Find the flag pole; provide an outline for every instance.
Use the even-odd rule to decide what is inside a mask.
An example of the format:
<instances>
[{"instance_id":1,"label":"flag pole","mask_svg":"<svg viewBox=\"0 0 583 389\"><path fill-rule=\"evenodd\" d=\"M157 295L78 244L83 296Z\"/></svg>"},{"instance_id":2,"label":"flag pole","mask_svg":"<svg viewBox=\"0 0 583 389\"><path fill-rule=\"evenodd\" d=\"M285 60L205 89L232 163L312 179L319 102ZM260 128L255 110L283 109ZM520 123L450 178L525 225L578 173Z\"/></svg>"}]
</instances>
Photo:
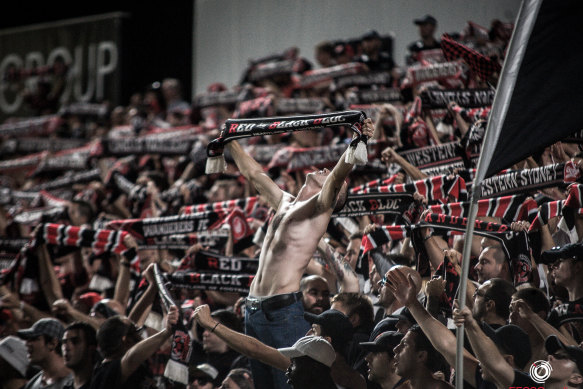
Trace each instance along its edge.
<instances>
[{"instance_id":1,"label":"flag pole","mask_svg":"<svg viewBox=\"0 0 583 389\"><path fill-rule=\"evenodd\" d=\"M541 5L543 0L523 0L517 16L514 30L509 43L506 59L503 64L484 138L482 150L477 164L476 175L472 184L467 226L465 234L462 257L460 281L457 293L459 309L465 308L470 257L475 221L477 213L477 203L480 198L481 186L493 156L508 109L522 60ZM457 330L456 337L456 361L455 365L456 389L463 389L463 363L465 326L461 325Z\"/></svg>"}]
</instances>

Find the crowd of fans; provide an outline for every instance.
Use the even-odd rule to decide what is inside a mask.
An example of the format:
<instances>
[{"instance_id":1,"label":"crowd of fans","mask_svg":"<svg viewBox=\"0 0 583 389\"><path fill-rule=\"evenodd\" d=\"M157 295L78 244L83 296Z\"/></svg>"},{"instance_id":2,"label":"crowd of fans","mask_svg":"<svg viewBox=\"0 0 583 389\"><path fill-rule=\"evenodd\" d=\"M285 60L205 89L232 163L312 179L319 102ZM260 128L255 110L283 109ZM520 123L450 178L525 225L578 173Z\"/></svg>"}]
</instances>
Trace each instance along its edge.
<instances>
[{"instance_id":1,"label":"crowd of fans","mask_svg":"<svg viewBox=\"0 0 583 389\"><path fill-rule=\"evenodd\" d=\"M469 21L459 32L435 37L436 19L428 15L413 21L419 28L419 40L411 43L402 68L392 57L392 38L370 30L360 37L314 44L316 64L308 62L295 47L250 61L238 85L229 88L218 81L187 102L178 79L165 79L135 94L126 106L64 102L59 107L34 100L38 117L6 120L0 127L2 158L0 162L0 250L2 269L0 293L0 387L7 388L258 388L446 388L455 385L456 333L463 323L465 342L463 379L467 388L549 387L583 388L583 244L583 220L579 183L581 154L577 135L558 143L500 173L499 177L546 168L561 179L544 181L541 174L523 174L532 181L514 186L503 178L479 210L475 236L467 243L460 228L487 118L513 25L495 20L488 29ZM354 132L347 125L246 138L225 148L226 168L223 173L205 174L207 144L219 136L225 120L318 114L347 110L363 111L372 120L361 124L370 134L367 164L352 166L342 162ZM290 207L288 215L311 222L290 234L293 223L281 204L306 195L314 169L322 176L317 206L302 216ZM300 247L293 234L318 245L305 264L290 265L296 254L274 259L266 252ZM285 322L282 345L247 322L261 313L267 322ZM470 271L464 308L458 304L463 244L471 244ZM346 169L348 200L342 211L327 183ZM301 279L281 287L285 274L264 269L279 260L285 273L297 272ZM301 316L279 315L279 310L297 303ZM275 371L272 382L262 373ZM402 197L382 197L387 191Z\"/></svg>"}]
</instances>

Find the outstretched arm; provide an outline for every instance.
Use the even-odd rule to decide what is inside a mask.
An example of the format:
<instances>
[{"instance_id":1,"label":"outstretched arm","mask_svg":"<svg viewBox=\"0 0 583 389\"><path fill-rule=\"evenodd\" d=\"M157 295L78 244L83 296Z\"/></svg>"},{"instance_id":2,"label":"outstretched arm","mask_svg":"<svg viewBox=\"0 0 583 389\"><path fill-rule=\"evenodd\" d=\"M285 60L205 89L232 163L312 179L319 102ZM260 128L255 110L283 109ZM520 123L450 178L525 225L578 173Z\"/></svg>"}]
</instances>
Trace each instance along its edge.
<instances>
[{"instance_id":1,"label":"outstretched arm","mask_svg":"<svg viewBox=\"0 0 583 389\"><path fill-rule=\"evenodd\" d=\"M238 168L245 178L252 183L255 188L267 201L272 208L277 209L283 196L283 192L279 187L265 172L261 165L254 160L250 155L246 153L240 144L236 141L229 141L226 146L229 150Z\"/></svg>"},{"instance_id":2,"label":"outstretched arm","mask_svg":"<svg viewBox=\"0 0 583 389\"><path fill-rule=\"evenodd\" d=\"M499 387L510 387L514 381L515 375L514 369L505 359L494 342L484 333L477 322L472 316L471 312L467 306L460 310L457 305L457 300L454 304L453 318L455 323L458 327L464 324L469 341L483 369L487 370Z\"/></svg>"},{"instance_id":3,"label":"outstretched arm","mask_svg":"<svg viewBox=\"0 0 583 389\"><path fill-rule=\"evenodd\" d=\"M176 324L179 316L177 307L173 305L170 308L168 312L166 328L155 334L141 341L128 350L121 360L121 382L125 382L129 377L140 365L154 354L163 344L169 340L172 333L172 326Z\"/></svg>"},{"instance_id":4,"label":"outstretched arm","mask_svg":"<svg viewBox=\"0 0 583 389\"><path fill-rule=\"evenodd\" d=\"M416 296L416 289L411 275L407 275L398 268L388 273L388 279L387 286L397 299L401 303L408 307L411 313L423 331L437 351L444 356L446 360L451 366L455 366L456 362L456 335L427 311L418 300ZM464 379L475 387L475 372L479 362L466 350L464 350Z\"/></svg>"},{"instance_id":5,"label":"outstretched arm","mask_svg":"<svg viewBox=\"0 0 583 389\"><path fill-rule=\"evenodd\" d=\"M334 206L338 194L342 188L345 180L353 168L354 164L348 163L345 162L346 151L345 151L331 172L326 179L317 200L318 210L325 211L330 210ZM363 123L362 133L372 139L374 132L374 128L372 119L368 118Z\"/></svg>"},{"instance_id":6,"label":"outstretched arm","mask_svg":"<svg viewBox=\"0 0 583 389\"><path fill-rule=\"evenodd\" d=\"M260 361L280 370L285 371L290 364L290 359L282 354L276 349L265 344L254 338L239 332L232 330L216 321L211 316L209 306L205 304L197 307L194 312L193 317L201 326L210 331L226 342L230 348L246 356Z\"/></svg>"}]
</instances>

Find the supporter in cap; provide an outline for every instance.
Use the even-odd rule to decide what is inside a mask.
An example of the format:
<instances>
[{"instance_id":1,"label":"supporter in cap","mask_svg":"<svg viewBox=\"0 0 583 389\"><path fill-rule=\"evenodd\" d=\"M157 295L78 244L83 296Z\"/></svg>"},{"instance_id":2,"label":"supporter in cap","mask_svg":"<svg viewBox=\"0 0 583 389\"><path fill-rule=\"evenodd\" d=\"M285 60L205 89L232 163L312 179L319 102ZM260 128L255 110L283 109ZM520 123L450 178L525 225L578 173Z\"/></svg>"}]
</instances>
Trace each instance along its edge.
<instances>
[{"instance_id":1,"label":"supporter in cap","mask_svg":"<svg viewBox=\"0 0 583 389\"><path fill-rule=\"evenodd\" d=\"M564 326L574 336L575 340L579 342L583 340L580 330L574 330L576 327L572 323L580 325L583 320L583 315L580 313L583 306L583 244L579 243L573 243L561 247L557 247L544 251L541 256L540 262L548 265L552 270L552 275L557 286L564 287L568 293L568 299L552 309L547 320L550 324L558 328Z\"/></svg>"},{"instance_id":2,"label":"supporter in cap","mask_svg":"<svg viewBox=\"0 0 583 389\"><path fill-rule=\"evenodd\" d=\"M389 318L398 319L395 325L397 329L397 331L403 334L406 334L410 327L417 323L407 307L403 307L396 310L394 314L388 316Z\"/></svg>"},{"instance_id":3,"label":"supporter in cap","mask_svg":"<svg viewBox=\"0 0 583 389\"><path fill-rule=\"evenodd\" d=\"M358 57L358 61L364 63L370 71L391 71L395 66L394 62L389 52L383 50L383 40L380 34L375 30L370 30L361 36L362 55Z\"/></svg>"},{"instance_id":4,"label":"supporter in cap","mask_svg":"<svg viewBox=\"0 0 583 389\"><path fill-rule=\"evenodd\" d=\"M551 369L551 373L544 386L549 389L571 387L581 387L583 384L583 349L576 346L568 346L561 342L557 336L552 335L546 338L545 347L548 354L548 360Z\"/></svg>"},{"instance_id":5,"label":"supporter in cap","mask_svg":"<svg viewBox=\"0 0 583 389\"><path fill-rule=\"evenodd\" d=\"M408 65L418 61L417 55L421 52L427 50L440 49L440 43L434 36L437 24L437 20L431 15L424 15L426 16L414 20L414 24L418 26L420 39L409 44L407 48L409 54L406 59Z\"/></svg>"},{"instance_id":6,"label":"supporter in cap","mask_svg":"<svg viewBox=\"0 0 583 389\"><path fill-rule=\"evenodd\" d=\"M18 336L26 341L26 345L28 352L28 357L31 364L39 366L41 370L33 377L29 381L25 387L27 389L33 389L45 387L49 382L55 388L63 388L64 386L72 383L73 377L71 371L66 366L63 358L61 354L61 341L64 331L64 327L58 320L51 318L43 318L34 323L32 327L17 332Z\"/></svg>"},{"instance_id":7,"label":"supporter in cap","mask_svg":"<svg viewBox=\"0 0 583 389\"><path fill-rule=\"evenodd\" d=\"M23 387L27 382L26 375L29 364L25 342L18 338L13 336L4 337L0 342L0 382L2 382L3 387L10 389Z\"/></svg>"},{"instance_id":8,"label":"supporter in cap","mask_svg":"<svg viewBox=\"0 0 583 389\"><path fill-rule=\"evenodd\" d=\"M233 330L223 325L211 317L209 305L201 305L195 309L193 317L200 325L226 342L228 346L246 356L257 360L281 371L286 371L290 365L290 358L280 352L276 349L265 344L254 338ZM319 315L307 316L318 325L308 332L309 336L316 336L312 333L324 334L332 340L332 335L340 332L339 327L348 330L352 327L349 321L342 313L326 311ZM341 366L344 374L340 377L339 385L345 384L349 381L353 385L358 378L351 371L352 369L345 362L341 365L335 364L332 370L337 369ZM340 355L340 351L336 350L335 358ZM357 385L364 385L364 379L363 379ZM341 334L342 338L346 338L346 334Z\"/></svg>"},{"instance_id":9,"label":"supporter in cap","mask_svg":"<svg viewBox=\"0 0 583 389\"><path fill-rule=\"evenodd\" d=\"M231 370L223 382L220 388L223 389L255 389L253 378L250 371L246 369L240 368L236 368Z\"/></svg>"},{"instance_id":10,"label":"supporter in cap","mask_svg":"<svg viewBox=\"0 0 583 389\"><path fill-rule=\"evenodd\" d=\"M215 389L217 384L216 379L219 373L218 370L211 365L207 363L203 363L198 365L189 367L189 382L188 389Z\"/></svg>"},{"instance_id":11,"label":"supporter in cap","mask_svg":"<svg viewBox=\"0 0 583 389\"><path fill-rule=\"evenodd\" d=\"M406 381L396 374L394 363L394 349L401 341L404 335L401 333L393 331L388 331L380 334L372 342L361 342L360 345L367 353L365 358L368 368L368 379L378 384L383 388L397 388Z\"/></svg>"},{"instance_id":12,"label":"supporter in cap","mask_svg":"<svg viewBox=\"0 0 583 389\"><path fill-rule=\"evenodd\" d=\"M473 318L467 306L460 310L456 307L453 313L453 318L457 327L464 325L466 334L482 370L482 375L476 374L475 379L477 384L482 379L503 387L516 386L536 387L537 383L525 372L530 368L527 364L531 357L530 341L527 334L519 327L511 324L500 327L495 330L487 324L480 326Z\"/></svg>"},{"instance_id":13,"label":"supporter in cap","mask_svg":"<svg viewBox=\"0 0 583 389\"><path fill-rule=\"evenodd\" d=\"M336 354L331 344L323 338L318 336L307 336L299 339L292 347L277 349L280 353L289 358L291 362L285 374L288 378L288 382L293 388L300 389L333 389L337 387L330 375L330 369L336 358Z\"/></svg>"}]
</instances>

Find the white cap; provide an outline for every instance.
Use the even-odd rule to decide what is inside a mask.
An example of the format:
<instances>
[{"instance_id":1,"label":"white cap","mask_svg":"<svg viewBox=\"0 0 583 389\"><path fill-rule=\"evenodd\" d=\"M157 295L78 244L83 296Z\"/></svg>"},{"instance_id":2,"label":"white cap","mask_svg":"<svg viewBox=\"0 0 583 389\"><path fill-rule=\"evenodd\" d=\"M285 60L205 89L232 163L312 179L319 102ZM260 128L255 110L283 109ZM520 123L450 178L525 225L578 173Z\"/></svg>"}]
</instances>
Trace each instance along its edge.
<instances>
[{"instance_id":1,"label":"white cap","mask_svg":"<svg viewBox=\"0 0 583 389\"><path fill-rule=\"evenodd\" d=\"M212 379L215 380L219 373L218 370L209 364L208 363L204 363L196 366L195 371L199 371L203 372L207 375Z\"/></svg>"},{"instance_id":2,"label":"white cap","mask_svg":"<svg viewBox=\"0 0 583 389\"><path fill-rule=\"evenodd\" d=\"M20 373L25 378L29 362L27 355L26 345L24 341L14 336L8 336L0 341L0 356Z\"/></svg>"},{"instance_id":3,"label":"white cap","mask_svg":"<svg viewBox=\"0 0 583 389\"><path fill-rule=\"evenodd\" d=\"M278 349L282 354L290 358L294 358L303 356L307 356L329 367L332 365L336 358L336 354L331 344L321 336L307 336L301 338L291 347Z\"/></svg>"}]
</instances>

